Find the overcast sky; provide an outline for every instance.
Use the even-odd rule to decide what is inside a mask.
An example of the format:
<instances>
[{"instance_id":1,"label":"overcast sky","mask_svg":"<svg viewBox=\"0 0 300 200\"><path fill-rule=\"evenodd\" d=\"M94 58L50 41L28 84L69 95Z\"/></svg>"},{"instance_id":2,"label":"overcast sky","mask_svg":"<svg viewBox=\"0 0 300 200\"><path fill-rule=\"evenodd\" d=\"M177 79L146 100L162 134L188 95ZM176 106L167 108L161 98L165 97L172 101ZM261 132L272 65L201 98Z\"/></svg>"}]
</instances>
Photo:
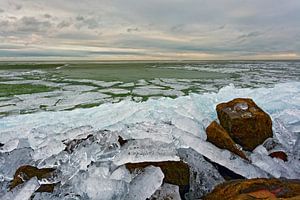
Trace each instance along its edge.
<instances>
[{"instance_id":1,"label":"overcast sky","mask_svg":"<svg viewBox=\"0 0 300 200\"><path fill-rule=\"evenodd\" d=\"M300 59L300 0L0 0L0 60L13 59L118 59L173 59L177 60L184 59Z\"/></svg>"}]
</instances>

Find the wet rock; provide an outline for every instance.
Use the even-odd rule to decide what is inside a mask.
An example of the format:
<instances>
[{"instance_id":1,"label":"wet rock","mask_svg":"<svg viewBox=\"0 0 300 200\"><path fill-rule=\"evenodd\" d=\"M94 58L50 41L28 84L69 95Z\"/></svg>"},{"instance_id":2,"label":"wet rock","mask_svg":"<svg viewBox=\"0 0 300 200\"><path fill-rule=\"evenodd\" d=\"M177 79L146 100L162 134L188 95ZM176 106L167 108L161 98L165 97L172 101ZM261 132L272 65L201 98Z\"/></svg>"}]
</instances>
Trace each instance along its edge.
<instances>
[{"instance_id":1,"label":"wet rock","mask_svg":"<svg viewBox=\"0 0 300 200\"><path fill-rule=\"evenodd\" d=\"M280 159L284 161L288 161L287 154L285 152L281 151L275 151L277 152L273 152L268 155L271 156L269 157L276 158Z\"/></svg>"},{"instance_id":2,"label":"wet rock","mask_svg":"<svg viewBox=\"0 0 300 200\"><path fill-rule=\"evenodd\" d=\"M218 104L216 108L219 120L222 127L228 132L231 137L236 143L242 145L243 149L251 151L257 146L262 143L268 138L273 136L272 129L272 122L270 116L261 109L255 103L252 99L242 98L238 98L226 103Z\"/></svg>"},{"instance_id":3,"label":"wet rock","mask_svg":"<svg viewBox=\"0 0 300 200\"><path fill-rule=\"evenodd\" d=\"M47 168L39 169L35 167L29 165L25 165L18 168L10 185L10 190L11 190L20 184L21 184L29 180L34 177L37 177L38 180L46 179L52 177L53 173L56 170L52 168ZM53 192L54 186L54 184L42 184L37 191L40 192Z\"/></svg>"},{"instance_id":4,"label":"wet rock","mask_svg":"<svg viewBox=\"0 0 300 200\"><path fill-rule=\"evenodd\" d=\"M231 138L226 130L215 121L213 121L206 129L207 137L207 141L211 142L212 143L216 146L223 149L226 149L238 155L243 158L248 160L245 154L239 149L235 143Z\"/></svg>"},{"instance_id":5,"label":"wet rock","mask_svg":"<svg viewBox=\"0 0 300 200\"><path fill-rule=\"evenodd\" d=\"M179 187L180 194L183 196L189 190L190 172L189 165L182 161L165 161L163 162L153 162L133 163L128 163L126 164L126 168L131 172L132 172L138 169L142 169L148 166L152 165L158 167L160 167L165 176L164 181L166 183L172 184L174 185L178 185Z\"/></svg>"},{"instance_id":6,"label":"wet rock","mask_svg":"<svg viewBox=\"0 0 300 200\"><path fill-rule=\"evenodd\" d=\"M207 200L217 200L221 199L226 200L241 200L270 199L293 199L300 195L300 180L291 180L269 179L251 179L247 180L239 180L229 181L225 183L219 185L209 194L202 199Z\"/></svg>"}]
</instances>

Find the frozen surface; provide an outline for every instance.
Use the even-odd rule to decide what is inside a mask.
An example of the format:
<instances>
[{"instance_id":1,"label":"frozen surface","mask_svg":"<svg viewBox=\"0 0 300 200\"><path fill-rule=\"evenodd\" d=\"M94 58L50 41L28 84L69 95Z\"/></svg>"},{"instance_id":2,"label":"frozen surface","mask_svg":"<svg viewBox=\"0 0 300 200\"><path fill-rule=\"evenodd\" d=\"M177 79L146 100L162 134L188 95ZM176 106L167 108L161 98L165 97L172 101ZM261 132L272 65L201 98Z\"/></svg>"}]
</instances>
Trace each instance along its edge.
<instances>
[{"instance_id":1,"label":"frozen surface","mask_svg":"<svg viewBox=\"0 0 300 200\"><path fill-rule=\"evenodd\" d=\"M60 182L53 194L38 194L33 198L42 200L67 198L90 199L144 199L155 195L162 196L178 188L162 185L163 175L160 169L155 167L150 167L141 172L129 173L124 164L129 163L162 161L182 159L188 163L192 172L190 178L190 190L188 194L191 199L199 198L224 180L215 167L207 161L204 157L227 168L236 173L247 178L262 177L278 177L299 179L300 141L300 82L279 83L271 88L236 88L232 84L222 88L217 93L193 94L179 97L175 99L163 97L156 100L152 99L138 103L130 99L123 100L118 103L106 103L90 108L78 108L68 111L49 111L18 115L13 115L0 118L0 178L1 184L5 189L7 181L11 180L17 168L23 165L28 164L39 167L53 167L58 170L54 182ZM270 114L273 122L274 137L258 147L254 152L248 154L250 161L245 160L226 150L220 149L206 141L205 129L210 122L217 118L215 108L218 103L228 101L238 97L244 97L251 98L264 110ZM78 99L74 98L71 87L64 91L49 92L55 100L62 93L69 94L69 100L61 100L56 102L57 106L67 105L72 106L72 102L90 103L90 99L97 98L101 101L107 94L95 92L93 87L97 84L101 84L104 88L103 82L94 82L92 87L79 88ZM269 157L267 154L281 149L288 154L288 162ZM155 84L166 83L171 83L173 80L155 80ZM119 136L128 141L122 147L118 141ZM139 81L139 87L146 87L147 81ZM41 99L45 94L36 94L37 99ZM24 99L30 99L29 95L19 95ZM238 105L238 109L245 109L246 105ZM14 103L25 102L14 98ZM187 81L182 80L178 85L184 85ZM113 83L114 87L121 83ZM155 193L159 187L161 192ZM173 89L178 90L179 86Z\"/></svg>"}]
</instances>

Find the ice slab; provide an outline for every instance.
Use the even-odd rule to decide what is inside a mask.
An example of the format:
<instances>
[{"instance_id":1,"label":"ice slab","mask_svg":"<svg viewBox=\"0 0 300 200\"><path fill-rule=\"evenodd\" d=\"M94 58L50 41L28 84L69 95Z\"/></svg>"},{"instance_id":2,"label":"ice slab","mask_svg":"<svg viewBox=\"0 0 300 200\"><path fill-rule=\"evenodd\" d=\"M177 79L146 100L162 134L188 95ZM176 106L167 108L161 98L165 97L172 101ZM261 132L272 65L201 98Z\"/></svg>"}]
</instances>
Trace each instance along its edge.
<instances>
[{"instance_id":1,"label":"ice slab","mask_svg":"<svg viewBox=\"0 0 300 200\"><path fill-rule=\"evenodd\" d=\"M164 175L160 168L152 166L149 166L145 168L143 172L142 172L137 176L130 182L129 191L128 196L127 194L126 200L144 200L148 198L158 189L159 189L162 184L164 176Z\"/></svg>"},{"instance_id":2,"label":"ice slab","mask_svg":"<svg viewBox=\"0 0 300 200\"><path fill-rule=\"evenodd\" d=\"M213 165L205 160L203 156L195 151L195 150L189 148L187 149L179 149L178 152L180 158L188 164L190 168L190 190L188 194L185 195L188 196L188 199L199 199L214 189L216 185L220 184L225 181L224 179Z\"/></svg>"},{"instance_id":3,"label":"ice slab","mask_svg":"<svg viewBox=\"0 0 300 200\"><path fill-rule=\"evenodd\" d=\"M117 154L113 161L114 165L122 165L128 163L151 162L168 161L178 161L180 160L178 156L177 157L177 152L173 144L170 144L157 141L153 141L150 139L145 139L141 140L131 140L127 142L123 147L122 145L121 152Z\"/></svg>"}]
</instances>

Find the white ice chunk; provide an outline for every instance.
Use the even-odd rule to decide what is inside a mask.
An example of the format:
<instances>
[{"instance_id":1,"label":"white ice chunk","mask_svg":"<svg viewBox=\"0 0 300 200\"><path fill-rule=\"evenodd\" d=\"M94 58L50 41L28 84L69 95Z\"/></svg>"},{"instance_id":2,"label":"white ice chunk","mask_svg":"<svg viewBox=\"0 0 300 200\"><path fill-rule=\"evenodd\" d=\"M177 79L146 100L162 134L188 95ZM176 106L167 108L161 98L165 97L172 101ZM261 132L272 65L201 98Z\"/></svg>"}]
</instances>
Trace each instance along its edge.
<instances>
[{"instance_id":1,"label":"white ice chunk","mask_svg":"<svg viewBox=\"0 0 300 200\"><path fill-rule=\"evenodd\" d=\"M17 148L19 144L19 139L13 139L11 140L6 143L5 144L4 146L0 147L0 153L10 152Z\"/></svg>"},{"instance_id":2,"label":"white ice chunk","mask_svg":"<svg viewBox=\"0 0 300 200\"><path fill-rule=\"evenodd\" d=\"M145 168L143 172L142 172L131 181L129 189L129 193L126 199L129 200L144 200L148 198L158 189L159 189L162 184L164 176L164 175L160 168L152 166L149 166Z\"/></svg>"},{"instance_id":3,"label":"white ice chunk","mask_svg":"<svg viewBox=\"0 0 300 200\"><path fill-rule=\"evenodd\" d=\"M109 169L104 166L91 166L87 172L83 172L76 175L71 181L75 188L77 193L79 193L82 197L85 193L91 200L120 200L124 199L128 192L128 183L124 182L125 181L113 180L108 178Z\"/></svg>"}]
</instances>

